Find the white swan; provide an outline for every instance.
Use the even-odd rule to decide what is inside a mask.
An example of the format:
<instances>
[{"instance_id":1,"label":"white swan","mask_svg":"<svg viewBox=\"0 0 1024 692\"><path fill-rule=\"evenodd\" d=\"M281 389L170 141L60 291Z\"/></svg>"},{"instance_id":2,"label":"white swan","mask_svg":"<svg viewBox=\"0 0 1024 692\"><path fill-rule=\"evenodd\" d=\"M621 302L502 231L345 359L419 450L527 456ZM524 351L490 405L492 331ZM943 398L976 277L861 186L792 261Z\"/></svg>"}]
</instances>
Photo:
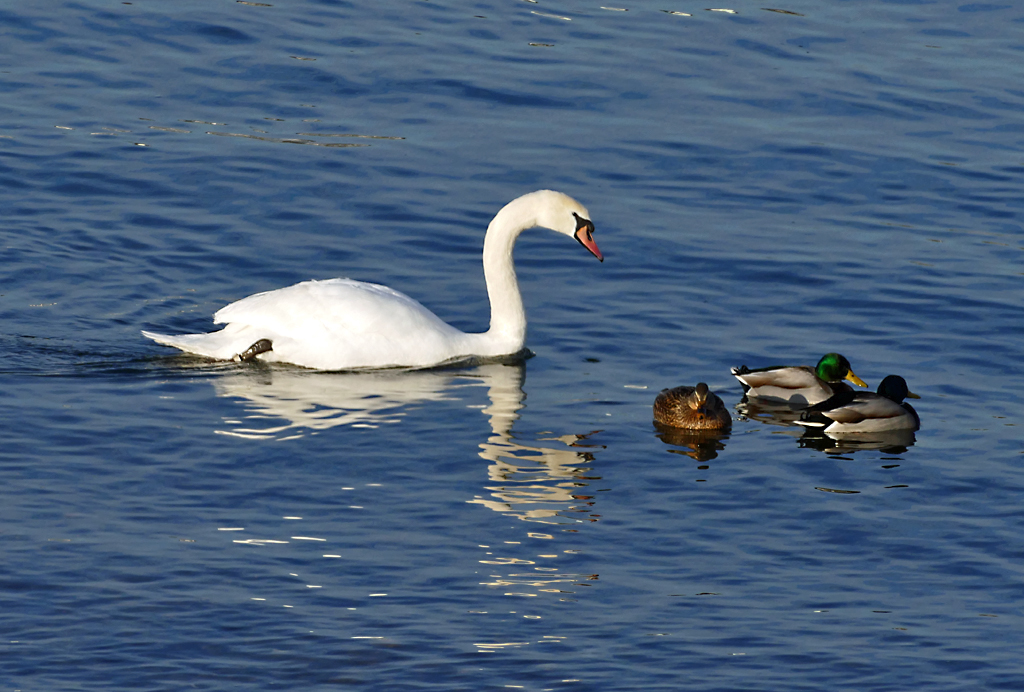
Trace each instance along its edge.
<instances>
[{"instance_id":1,"label":"white swan","mask_svg":"<svg viewBox=\"0 0 1024 692\"><path fill-rule=\"evenodd\" d=\"M483 267L491 309L490 329L483 333L464 333L447 324L412 298L385 286L346 279L310 281L248 297L224 307L214 315L214 322L228 325L218 332L174 336L142 331L143 335L161 344L219 360L260 360L293 364L323 370L401 367L427 367L470 357L497 357L516 354L525 347L526 319L512 260L513 246L520 232L537 225L574 237L600 261L604 259L592 236L594 228L586 209L566 194L543 189L517 198L502 208L489 224L484 240Z\"/></svg>"}]
</instances>

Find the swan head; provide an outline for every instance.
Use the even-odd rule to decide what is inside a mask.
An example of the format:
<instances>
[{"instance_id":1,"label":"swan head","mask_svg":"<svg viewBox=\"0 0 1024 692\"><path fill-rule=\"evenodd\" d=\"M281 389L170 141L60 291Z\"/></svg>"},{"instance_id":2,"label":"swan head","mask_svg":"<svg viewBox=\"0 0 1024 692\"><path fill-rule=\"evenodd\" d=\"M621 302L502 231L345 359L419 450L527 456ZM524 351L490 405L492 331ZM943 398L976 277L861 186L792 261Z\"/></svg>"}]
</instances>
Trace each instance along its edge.
<instances>
[{"instance_id":1,"label":"swan head","mask_svg":"<svg viewBox=\"0 0 1024 692\"><path fill-rule=\"evenodd\" d=\"M593 238L594 227L587 209L573 198L563 193L550 190L540 190L521 197L510 204L522 204L534 214L532 225L543 227L574 238L598 259L603 262L603 256Z\"/></svg>"}]
</instances>

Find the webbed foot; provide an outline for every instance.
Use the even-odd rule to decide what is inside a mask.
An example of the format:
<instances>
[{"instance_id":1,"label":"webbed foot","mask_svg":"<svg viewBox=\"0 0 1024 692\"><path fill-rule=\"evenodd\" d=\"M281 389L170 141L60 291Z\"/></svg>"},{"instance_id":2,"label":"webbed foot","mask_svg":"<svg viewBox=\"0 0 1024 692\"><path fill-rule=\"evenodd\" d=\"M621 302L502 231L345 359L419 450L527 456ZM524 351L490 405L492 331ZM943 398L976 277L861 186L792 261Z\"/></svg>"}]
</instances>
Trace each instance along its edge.
<instances>
[{"instance_id":1,"label":"webbed foot","mask_svg":"<svg viewBox=\"0 0 1024 692\"><path fill-rule=\"evenodd\" d=\"M254 343L246 350L234 356L233 360L237 362L241 362L253 360L257 355L267 352L272 351L272 341L268 339L260 339Z\"/></svg>"}]
</instances>

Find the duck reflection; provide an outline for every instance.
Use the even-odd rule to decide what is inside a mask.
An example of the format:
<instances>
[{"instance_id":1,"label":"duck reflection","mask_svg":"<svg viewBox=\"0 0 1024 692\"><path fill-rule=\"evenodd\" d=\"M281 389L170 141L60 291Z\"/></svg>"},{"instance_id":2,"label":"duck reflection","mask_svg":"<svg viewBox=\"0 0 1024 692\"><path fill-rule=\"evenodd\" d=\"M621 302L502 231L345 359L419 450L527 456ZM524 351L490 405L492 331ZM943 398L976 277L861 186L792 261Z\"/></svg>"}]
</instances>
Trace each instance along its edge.
<instances>
[{"instance_id":1,"label":"duck reflection","mask_svg":"<svg viewBox=\"0 0 1024 692\"><path fill-rule=\"evenodd\" d=\"M741 417L766 424L787 427L798 427L797 423L805 407L797 405L791 405L785 402L776 402L760 399L749 399L745 397L736 405L736 410Z\"/></svg>"},{"instance_id":2,"label":"duck reflection","mask_svg":"<svg viewBox=\"0 0 1024 692\"><path fill-rule=\"evenodd\" d=\"M826 433L819 429L807 429L797 423L805 409L801 407L792 407L785 403L774 403L744 398L735 408L742 417L768 425L773 425L792 428L785 433L796 437L799 447L814 449L829 454L845 454L859 451L874 450L892 454L901 454L916 443L914 430L895 430L866 433Z\"/></svg>"},{"instance_id":3,"label":"duck reflection","mask_svg":"<svg viewBox=\"0 0 1024 692\"><path fill-rule=\"evenodd\" d=\"M914 445L916 440L914 430L893 430L868 433L825 433L810 431L800 438L798 442L800 447L815 449L828 454L846 454L858 451L871 450L881 451L888 454L902 454L910 447Z\"/></svg>"},{"instance_id":4,"label":"duck reflection","mask_svg":"<svg viewBox=\"0 0 1024 692\"><path fill-rule=\"evenodd\" d=\"M719 451L723 450L725 446L724 441L729 437L728 433L723 433L719 431L700 431L681 429L663 425L655 421L654 425L657 431L657 436L668 445L686 448L690 451L671 449L669 452L688 456L700 462L707 461L717 458Z\"/></svg>"}]
</instances>

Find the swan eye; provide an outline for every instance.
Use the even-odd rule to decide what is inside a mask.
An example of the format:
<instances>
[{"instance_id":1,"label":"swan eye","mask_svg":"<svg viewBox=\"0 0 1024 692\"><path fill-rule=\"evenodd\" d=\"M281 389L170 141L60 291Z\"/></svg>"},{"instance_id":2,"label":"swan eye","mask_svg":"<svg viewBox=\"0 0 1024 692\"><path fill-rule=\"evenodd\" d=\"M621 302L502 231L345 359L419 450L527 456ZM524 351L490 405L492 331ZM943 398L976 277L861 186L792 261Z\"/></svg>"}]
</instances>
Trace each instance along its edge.
<instances>
[{"instance_id":1,"label":"swan eye","mask_svg":"<svg viewBox=\"0 0 1024 692\"><path fill-rule=\"evenodd\" d=\"M572 212L576 220L576 231L579 232L583 228L588 228L588 238L593 229L593 225L591 221L582 217L576 213Z\"/></svg>"},{"instance_id":2,"label":"swan eye","mask_svg":"<svg viewBox=\"0 0 1024 692\"><path fill-rule=\"evenodd\" d=\"M592 234L594 230L593 224L590 220L583 217L574 212L572 213L576 220L576 235L578 239L581 235L581 231L584 232L586 239L592 242Z\"/></svg>"}]
</instances>

